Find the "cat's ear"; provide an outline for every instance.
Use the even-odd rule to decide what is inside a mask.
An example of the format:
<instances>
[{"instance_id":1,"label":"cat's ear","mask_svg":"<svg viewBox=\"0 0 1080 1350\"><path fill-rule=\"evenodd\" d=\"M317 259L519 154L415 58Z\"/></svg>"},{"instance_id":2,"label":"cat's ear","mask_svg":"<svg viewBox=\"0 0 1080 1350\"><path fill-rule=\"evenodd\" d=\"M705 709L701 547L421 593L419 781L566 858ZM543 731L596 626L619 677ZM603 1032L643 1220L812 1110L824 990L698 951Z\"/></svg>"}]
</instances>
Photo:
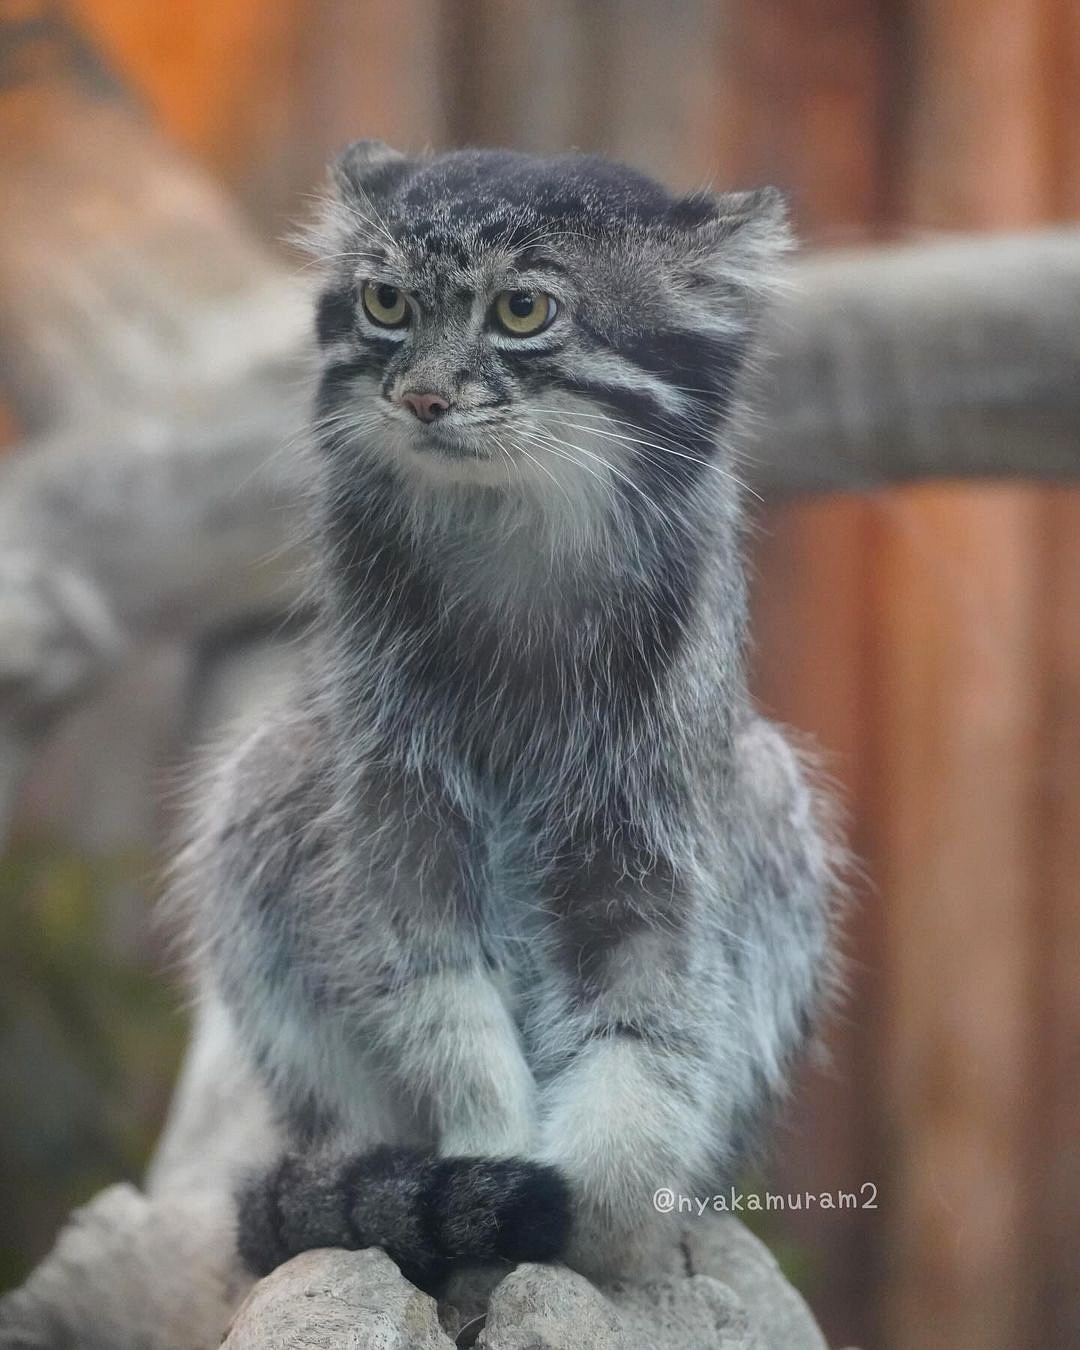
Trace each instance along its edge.
<instances>
[{"instance_id":1,"label":"cat's ear","mask_svg":"<svg viewBox=\"0 0 1080 1350\"><path fill-rule=\"evenodd\" d=\"M785 196L777 189L766 187L757 190L716 194L696 193L681 199L674 206L675 220L685 229L694 268L702 282L712 281L723 287L755 293L771 290L781 275L784 258L794 247Z\"/></svg>"},{"instance_id":2,"label":"cat's ear","mask_svg":"<svg viewBox=\"0 0 1080 1350\"><path fill-rule=\"evenodd\" d=\"M361 139L353 142L341 151L331 166L331 177L336 190L341 199L347 202L359 199L375 200L393 189L407 171L409 162L403 154L377 139Z\"/></svg>"},{"instance_id":3,"label":"cat's ear","mask_svg":"<svg viewBox=\"0 0 1080 1350\"><path fill-rule=\"evenodd\" d=\"M356 246L358 237L386 233L380 222L384 201L408 171L411 160L379 140L369 139L352 142L330 163L326 188L319 196L317 208L310 221L291 236L293 244L313 259L331 262Z\"/></svg>"}]
</instances>

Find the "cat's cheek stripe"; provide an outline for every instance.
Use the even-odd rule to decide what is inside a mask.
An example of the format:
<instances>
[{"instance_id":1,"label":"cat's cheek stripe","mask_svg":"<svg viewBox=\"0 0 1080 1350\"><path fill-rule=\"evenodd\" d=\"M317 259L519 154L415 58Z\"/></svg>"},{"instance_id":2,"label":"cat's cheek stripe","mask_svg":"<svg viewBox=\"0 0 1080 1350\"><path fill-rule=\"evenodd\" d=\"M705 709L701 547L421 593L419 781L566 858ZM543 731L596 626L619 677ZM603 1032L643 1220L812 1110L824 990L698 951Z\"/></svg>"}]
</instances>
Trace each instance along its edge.
<instances>
[{"instance_id":1,"label":"cat's cheek stripe","mask_svg":"<svg viewBox=\"0 0 1080 1350\"><path fill-rule=\"evenodd\" d=\"M327 346L334 342L350 336L355 331L359 293L356 285L348 284L342 287L327 290L318 299L316 310L316 337L321 346Z\"/></svg>"}]
</instances>

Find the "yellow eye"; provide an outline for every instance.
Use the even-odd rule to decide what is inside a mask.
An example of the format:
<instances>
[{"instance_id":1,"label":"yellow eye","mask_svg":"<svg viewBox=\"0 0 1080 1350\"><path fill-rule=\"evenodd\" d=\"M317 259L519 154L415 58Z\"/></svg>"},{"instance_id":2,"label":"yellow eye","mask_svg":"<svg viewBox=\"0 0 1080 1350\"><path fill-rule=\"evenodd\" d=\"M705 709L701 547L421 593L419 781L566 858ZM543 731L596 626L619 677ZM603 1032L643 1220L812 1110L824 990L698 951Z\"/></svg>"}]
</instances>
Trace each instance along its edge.
<instances>
[{"instance_id":1,"label":"yellow eye","mask_svg":"<svg viewBox=\"0 0 1080 1350\"><path fill-rule=\"evenodd\" d=\"M366 282L362 290L362 301L366 314L376 325L392 328L405 326L409 318L409 309L405 293L396 287L385 283Z\"/></svg>"},{"instance_id":2,"label":"yellow eye","mask_svg":"<svg viewBox=\"0 0 1080 1350\"><path fill-rule=\"evenodd\" d=\"M557 311L557 304L553 297L541 291L525 290L514 290L501 292L496 299L494 307L495 318L504 331L514 336L528 336L538 333L551 323Z\"/></svg>"}]
</instances>

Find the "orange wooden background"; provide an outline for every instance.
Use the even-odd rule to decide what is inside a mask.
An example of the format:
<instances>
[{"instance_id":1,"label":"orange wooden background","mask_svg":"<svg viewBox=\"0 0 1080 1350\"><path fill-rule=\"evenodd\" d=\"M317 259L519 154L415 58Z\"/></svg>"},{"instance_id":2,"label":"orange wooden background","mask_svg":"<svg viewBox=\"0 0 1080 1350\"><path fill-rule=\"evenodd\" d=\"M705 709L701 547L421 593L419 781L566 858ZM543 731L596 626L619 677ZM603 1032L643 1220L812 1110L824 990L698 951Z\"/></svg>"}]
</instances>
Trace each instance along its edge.
<instances>
[{"instance_id":1,"label":"orange wooden background","mask_svg":"<svg viewBox=\"0 0 1080 1350\"><path fill-rule=\"evenodd\" d=\"M808 1255L807 1286L834 1343L911 1350L996 1350L1080 1346L1080 624L1080 499L1067 491L939 485L773 508L762 520L755 554L757 690L771 712L817 736L848 799L853 840L868 873L851 927L852 999L831 1033L833 1065L806 1073L772 1175L790 1188L834 1189L872 1180L881 1188L878 1210L802 1215L786 1229ZM1006 229L1080 215L1080 7L1068 0L306 0L71 0L86 27L172 136L231 187L271 238L283 235L332 149L358 133L414 147L483 140L534 148L596 147L655 171L677 185L778 183L792 193L799 230L812 245L946 229Z\"/></svg>"}]
</instances>

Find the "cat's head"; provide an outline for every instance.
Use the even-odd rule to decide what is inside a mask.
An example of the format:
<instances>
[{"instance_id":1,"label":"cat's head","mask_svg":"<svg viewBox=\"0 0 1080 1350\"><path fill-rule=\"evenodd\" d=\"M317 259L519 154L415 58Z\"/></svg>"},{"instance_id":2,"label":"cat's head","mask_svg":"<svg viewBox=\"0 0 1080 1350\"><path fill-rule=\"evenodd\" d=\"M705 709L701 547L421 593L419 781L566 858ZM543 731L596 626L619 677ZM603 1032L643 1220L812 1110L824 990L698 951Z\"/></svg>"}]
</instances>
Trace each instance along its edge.
<instances>
[{"instance_id":1,"label":"cat's head","mask_svg":"<svg viewBox=\"0 0 1080 1350\"><path fill-rule=\"evenodd\" d=\"M374 141L349 146L333 169L333 193L314 243L326 276L316 318L324 365L319 405L325 443L339 453L381 457L420 483L472 483L547 496L633 490L660 501L692 484L719 452L737 378L751 341L758 301L787 242L782 201L774 191L676 197L640 173L592 156L547 157L476 149L410 158Z\"/></svg>"}]
</instances>

